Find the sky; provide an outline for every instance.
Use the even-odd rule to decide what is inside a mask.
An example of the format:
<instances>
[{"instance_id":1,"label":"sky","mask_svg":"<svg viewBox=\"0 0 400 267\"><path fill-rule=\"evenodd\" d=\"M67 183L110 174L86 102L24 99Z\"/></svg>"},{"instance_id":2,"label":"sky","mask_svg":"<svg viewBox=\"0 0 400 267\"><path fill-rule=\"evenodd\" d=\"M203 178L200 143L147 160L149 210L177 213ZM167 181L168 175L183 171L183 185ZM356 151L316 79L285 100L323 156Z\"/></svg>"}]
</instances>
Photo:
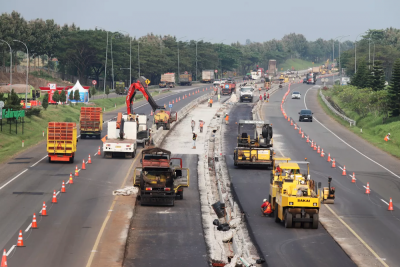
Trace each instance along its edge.
<instances>
[{"instance_id":1,"label":"sky","mask_svg":"<svg viewBox=\"0 0 400 267\"><path fill-rule=\"evenodd\" d=\"M45 19L54 19L56 23L61 25L74 23L82 29L93 29L97 26L110 31L122 31L127 32L132 36L141 36L151 33L158 35L172 35L183 41L201 39L208 42L229 44L235 42L245 43L247 38L254 42L261 42L273 39L280 39L286 34L292 33L303 34L310 42L319 38L328 39L335 38L339 36L350 36L342 39L354 41L357 35L371 29L382 29L390 27L400 28L400 18L397 13L400 9L400 0L361 0L309 1L289 0L274 1L266 0L251 1L231 0L201 0L197 1L177 0L149 0L145 1L129 0L96 1L91 0L0 0L0 13L10 13L14 10L20 13L27 21L38 18Z\"/></svg>"}]
</instances>

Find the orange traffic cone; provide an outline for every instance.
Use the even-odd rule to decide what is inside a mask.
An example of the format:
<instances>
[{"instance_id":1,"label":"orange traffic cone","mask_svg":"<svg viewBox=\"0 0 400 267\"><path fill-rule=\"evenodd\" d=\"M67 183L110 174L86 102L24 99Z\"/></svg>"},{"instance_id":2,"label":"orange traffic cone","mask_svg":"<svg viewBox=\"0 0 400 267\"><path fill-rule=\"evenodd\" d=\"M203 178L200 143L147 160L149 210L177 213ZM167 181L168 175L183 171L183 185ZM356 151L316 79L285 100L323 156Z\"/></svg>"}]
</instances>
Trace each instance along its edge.
<instances>
[{"instance_id":1,"label":"orange traffic cone","mask_svg":"<svg viewBox=\"0 0 400 267\"><path fill-rule=\"evenodd\" d=\"M53 195L52 199L52 203L56 204L57 202L57 198L55 189Z\"/></svg>"},{"instance_id":2,"label":"orange traffic cone","mask_svg":"<svg viewBox=\"0 0 400 267\"><path fill-rule=\"evenodd\" d=\"M369 184L367 181L366 192L364 193L369 194L370 194L370 191Z\"/></svg>"},{"instance_id":3,"label":"orange traffic cone","mask_svg":"<svg viewBox=\"0 0 400 267\"><path fill-rule=\"evenodd\" d=\"M90 153L88 159L88 164L89 164L93 163L91 162L91 158Z\"/></svg>"},{"instance_id":4,"label":"orange traffic cone","mask_svg":"<svg viewBox=\"0 0 400 267\"><path fill-rule=\"evenodd\" d=\"M82 166L82 170L86 170L85 161L83 158Z\"/></svg>"},{"instance_id":5,"label":"orange traffic cone","mask_svg":"<svg viewBox=\"0 0 400 267\"><path fill-rule=\"evenodd\" d=\"M291 126L293 126L293 120L291 120Z\"/></svg>"},{"instance_id":6,"label":"orange traffic cone","mask_svg":"<svg viewBox=\"0 0 400 267\"><path fill-rule=\"evenodd\" d=\"M306 138L304 136L304 132L302 132L302 138Z\"/></svg>"},{"instance_id":7,"label":"orange traffic cone","mask_svg":"<svg viewBox=\"0 0 400 267\"><path fill-rule=\"evenodd\" d=\"M297 130L297 124L294 124L294 129Z\"/></svg>"},{"instance_id":8,"label":"orange traffic cone","mask_svg":"<svg viewBox=\"0 0 400 267\"><path fill-rule=\"evenodd\" d=\"M317 150L317 146L315 142L314 145L313 150Z\"/></svg>"},{"instance_id":9,"label":"orange traffic cone","mask_svg":"<svg viewBox=\"0 0 400 267\"><path fill-rule=\"evenodd\" d=\"M309 137L308 135L307 137L307 141L305 142L309 143L310 142Z\"/></svg>"},{"instance_id":10,"label":"orange traffic cone","mask_svg":"<svg viewBox=\"0 0 400 267\"><path fill-rule=\"evenodd\" d=\"M311 146L312 149L314 147L314 143L312 139Z\"/></svg>"},{"instance_id":11,"label":"orange traffic cone","mask_svg":"<svg viewBox=\"0 0 400 267\"><path fill-rule=\"evenodd\" d=\"M208 90L206 87L206 92Z\"/></svg>"},{"instance_id":12,"label":"orange traffic cone","mask_svg":"<svg viewBox=\"0 0 400 267\"><path fill-rule=\"evenodd\" d=\"M64 180L62 183L61 193L66 193L65 184Z\"/></svg>"},{"instance_id":13,"label":"orange traffic cone","mask_svg":"<svg viewBox=\"0 0 400 267\"><path fill-rule=\"evenodd\" d=\"M73 180L72 173L70 173L69 182L69 184L73 184Z\"/></svg>"},{"instance_id":14,"label":"orange traffic cone","mask_svg":"<svg viewBox=\"0 0 400 267\"><path fill-rule=\"evenodd\" d=\"M393 211L394 210L393 207L392 198L390 198L389 206L388 207L388 211Z\"/></svg>"},{"instance_id":15,"label":"orange traffic cone","mask_svg":"<svg viewBox=\"0 0 400 267\"><path fill-rule=\"evenodd\" d=\"M5 267L9 266L7 264L7 258L6 251L4 248L4 250L1 263L1 267Z\"/></svg>"},{"instance_id":16,"label":"orange traffic cone","mask_svg":"<svg viewBox=\"0 0 400 267\"><path fill-rule=\"evenodd\" d=\"M342 176L346 176L346 170L345 166L343 167Z\"/></svg>"},{"instance_id":17,"label":"orange traffic cone","mask_svg":"<svg viewBox=\"0 0 400 267\"><path fill-rule=\"evenodd\" d=\"M32 229L37 229L38 228L37 225L36 216L34 212L33 217L33 218L31 226Z\"/></svg>"},{"instance_id":18,"label":"orange traffic cone","mask_svg":"<svg viewBox=\"0 0 400 267\"><path fill-rule=\"evenodd\" d=\"M335 159L333 157L332 164L332 168L336 168Z\"/></svg>"},{"instance_id":19,"label":"orange traffic cone","mask_svg":"<svg viewBox=\"0 0 400 267\"><path fill-rule=\"evenodd\" d=\"M320 154L321 153L320 146L318 146L317 153Z\"/></svg>"},{"instance_id":20,"label":"orange traffic cone","mask_svg":"<svg viewBox=\"0 0 400 267\"><path fill-rule=\"evenodd\" d=\"M43 202L42 213L41 211L41 216L47 216L47 212L45 202Z\"/></svg>"},{"instance_id":21,"label":"orange traffic cone","mask_svg":"<svg viewBox=\"0 0 400 267\"><path fill-rule=\"evenodd\" d=\"M285 113L284 115L285 119L288 119L286 120L290 121L290 119Z\"/></svg>"},{"instance_id":22,"label":"orange traffic cone","mask_svg":"<svg viewBox=\"0 0 400 267\"><path fill-rule=\"evenodd\" d=\"M356 183L355 173L353 171L352 179L352 183Z\"/></svg>"},{"instance_id":23,"label":"orange traffic cone","mask_svg":"<svg viewBox=\"0 0 400 267\"><path fill-rule=\"evenodd\" d=\"M330 162L331 160L330 154L329 152L327 161Z\"/></svg>"},{"instance_id":24,"label":"orange traffic cone","mask_svg":"<svg viewBox=\"0 0 400 267\"><path fill-rule=\"evenodd\" d=\"M189 95L190 97L190 92Z\"/></svg>"},{"instance_id":25,"label":"orange traffic cone","mask_svg":"<svg viewBox=\"0 0 400 267\"><path fill-rule=\"evenodd\" d=\"M179 96L178 102L179 101L181 100Z\"/></svg>"},{"instance_id":26,"label":"orange traffic cone","mask_svg":"<svg viewBox=\"0 0 400 267\"><path fill-rule=\"evenodd\" d=\"M22 230L20 230L18 238L17 247L25 247L23 241Z\"/></svg>"},{"instance_id":27,"label":"orange traffic cone","mask_svg":"<svg viewBox=\"0 0 400 267\"><path fill-rule=\"evenodd\" d=\"M77 166L76 164L75 175L76 177L79 176L79 171L77 167Z\"/></svg>"},{"instance_id":28,"label":"orange traffic cone","mask_svg":"<svg viewBox=\"0 0 400 267\"><path fill-rule=\"evenodd\" d=\"M151 110L150 116L153 116L153 110Z\"/></svg>"},{"instance_id":29,"label":"orange traffic cone","mask_svg":"<svg viewBox=\"0 0 400 267\"><path fill-rule=\"evenodd\" d=\"M101 155L101 152L100 147L99 145L98 151L98 155Z\"/></svg>"},{"instance_id":30,"label":"orange traffic cone","mask_svg":"<svg viewBox=\"0 0 400 267\"><path fill-rule=\"evenodd\" d=\"M301 128L299 126L299 134L301 134Z\"/></svg>"},{"instance_id":31,"label":"orange traffic cone","mask_svg":"<svg viewBox=\"0 0 400 267\"><path fill-rule=\"evenodd\" d=\"M324 152L322 148L320 155L322 156L320 157L324 157Z\"/></svg>"},{"instance_id":32,"label":"orange traffic cone","mask_svg":"<svg viewBox=\"0 0 400 267\"><path fill-rule=\"evenodd\" d=\"M174 100L173 99L172 104L174 104Z\"/></svg>"}]
</instances>

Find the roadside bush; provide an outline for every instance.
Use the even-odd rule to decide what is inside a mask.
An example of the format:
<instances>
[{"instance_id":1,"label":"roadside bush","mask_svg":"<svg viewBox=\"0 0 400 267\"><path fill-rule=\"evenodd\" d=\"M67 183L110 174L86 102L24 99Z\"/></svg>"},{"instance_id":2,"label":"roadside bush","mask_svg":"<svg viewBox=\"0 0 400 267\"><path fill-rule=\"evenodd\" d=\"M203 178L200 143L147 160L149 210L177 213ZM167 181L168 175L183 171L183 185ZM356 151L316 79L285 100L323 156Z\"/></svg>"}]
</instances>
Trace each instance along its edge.
<instances>
[{"instance_id":1,"label":"roadside bush","mask_svg":"<svg viewBox=\"0 0 400 267\"><path fill-rule=\"evenodd\" d=\"M32 109L28 109L25 111L25 115L28 117L35 116L40 117L41 113L41 108L30 108Z\"/></svg>"},{"instance_id":2,"label":"roadside bush","mask_svg":"<svg viewBox=\"0 0 400 267\"><path fill-rule=\"evenodd\" d=\"M68 117L66 118L65 118L64 122L74 122L74 120L72 118Z\"/></svg>"}]
</instances>

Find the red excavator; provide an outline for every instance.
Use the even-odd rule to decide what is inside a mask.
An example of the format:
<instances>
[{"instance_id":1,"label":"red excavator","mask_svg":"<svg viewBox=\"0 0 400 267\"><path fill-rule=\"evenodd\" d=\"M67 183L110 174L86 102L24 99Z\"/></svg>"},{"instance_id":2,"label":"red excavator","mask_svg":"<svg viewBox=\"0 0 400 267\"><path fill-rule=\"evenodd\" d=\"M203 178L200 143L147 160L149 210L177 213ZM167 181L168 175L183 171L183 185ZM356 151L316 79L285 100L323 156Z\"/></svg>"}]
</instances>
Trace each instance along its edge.
<instances>
[{"instance_id":1,"label":"red excavator","mask_svg":"<svg viewBox=\"0 0 400 267\"><path fill-rule=\"evenodd\" d=\"M145 77L141 76L137 82L131 84L128 91L126 99L127 112L128 116L133 113L132 108L132 102L137 91L137 90L141 91L144 97L149 103L153 110L154 114L154 123L157 127L157 129L162 126L165 129L170 129L170 124L177 120L177 112L173 111L166 111L165 107L157 105L157 104L147 89L147 84L145 83L146 79ZM117 123L118 126L118 120Z\"/></svg>"}]
</instances>

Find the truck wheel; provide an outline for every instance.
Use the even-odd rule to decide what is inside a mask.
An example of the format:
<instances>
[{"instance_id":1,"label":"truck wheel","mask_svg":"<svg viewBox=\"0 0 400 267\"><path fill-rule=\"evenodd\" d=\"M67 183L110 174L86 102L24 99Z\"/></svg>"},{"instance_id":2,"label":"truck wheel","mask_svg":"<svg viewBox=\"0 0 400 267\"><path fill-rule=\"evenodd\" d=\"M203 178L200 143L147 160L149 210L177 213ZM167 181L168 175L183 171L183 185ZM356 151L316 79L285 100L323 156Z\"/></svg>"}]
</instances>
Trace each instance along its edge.
<instances>
[{"instance_id":1,"label":"truck wheel","mask_svg":"<svg viewBox=\"0 0 400 267\"><path fill-rule=\"evenodd\" d=\"M274 214L275 222L278 223L281 221L278 216L278 205L279 204L275 203Z\"/></svg>"},{"instance_id":2,"label":"truck wheel","mask_svg":"<svg viewBox=\"0 0 400 267\"><path fill-rule=\"evenodd\" d=\"M293 222L292 218L292 214L288 212L286 212L285 217L285 227L288 228L292 228L292 224Z\"/></svg>"},{"instance_id":3,"label":"truck wheel","mask_svg":"<svg viewBox=\"0 0 400 267\"><path fill-rule=\"evenodd\" d=\"M318 229L319 218L319 214L314 214L313 217L312 228L314 229Z\"/></svg>"},{"instance_id":4,"label":"truck wheel","mask_svg":"<svg viewBox=\"0 0 400 267\"><path fill-rule=\"evenodd\" d=\"M183 189L180 193L180 200L183 200Z\"/></svg>"},{"instance_id":5,"label":"truck wheel","mask_svg":"<svg viewBox=\"0 0 400 267\"><path fill-rule=\"evenodd\" d=\"M305 229L309 229L310 227L310 223L309 222L305 222L304 221L303 226ZM306 219L310 219L310 215L306 213L305 216Z\"/></svg>"},{"instance_id":6,"label":"truck wheel","mask_svg":"<svg viewBox=\"0 0 400 267\"><path fill-rule=\"evenodd\" d=\"M52 163L51 157L48 157L48 162L51 163Z\"/></svg>"},{"instance_id":7,"label":"truck wheel","mask_svg":"<svg viewBox=\"0 0 400 267\"><path fill-rule=\"evenodd\" d=\"M294 225L295 228L301 228L301 222L295 222ZM301 214L295 214L295 217L296 219L301 218Z\"/></svg>"},{"instance_id":8,"label":"truck wheel","mask_svg":"<svg viewBox=\"0 0 400 267\"><path fill-rule=\"evenodd\" d=\"M69 161L69 163L74 163L74 156L72 156Z\"/></svg>"}]
</instances>

